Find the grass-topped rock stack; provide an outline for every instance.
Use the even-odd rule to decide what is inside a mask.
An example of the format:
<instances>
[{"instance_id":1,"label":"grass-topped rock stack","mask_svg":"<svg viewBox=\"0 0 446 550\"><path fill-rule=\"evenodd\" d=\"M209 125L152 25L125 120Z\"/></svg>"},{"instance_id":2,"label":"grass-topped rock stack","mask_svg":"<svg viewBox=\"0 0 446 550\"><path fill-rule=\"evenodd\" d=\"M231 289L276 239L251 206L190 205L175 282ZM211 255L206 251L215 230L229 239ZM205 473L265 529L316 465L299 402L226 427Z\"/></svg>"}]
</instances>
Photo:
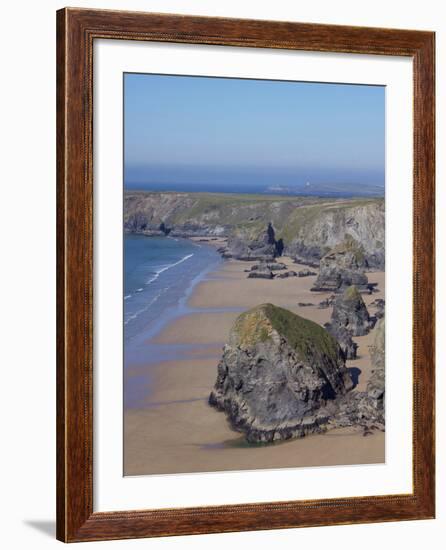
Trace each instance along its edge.
<instances>
[{"instance_id":1,"label":"grass-topped rock stack","mask_svg":"<svg viewBox=\"0 0 446 550\"><path fill-rule=\"evenodd\" d=\"M362 246L356 240L351 237L347 237L344 242L336 246L324 256L320 259L320 267L318 276L311 291L339 291L348 286L355 285L363 290L368 290L368 279L365 273L367 262Z\"/></svg>"},{"instance_id":2,"label":"grass-topped rock stack","mask_svg":"<svg viewBox=\"0 0 446 550\"><path fill-rule=\"evenodd\" d=\"M324 431L331 416L336 410L335 401L346 394L352 387L352 382L344 361L344 357L336 340L322 327L289 311L270 304L262 304L240 315L233 326L218 367L217 380L209 399L210 404L225 412L233 428L244 433L248 442L269 442Z\"/></svg>"}]
</instances>

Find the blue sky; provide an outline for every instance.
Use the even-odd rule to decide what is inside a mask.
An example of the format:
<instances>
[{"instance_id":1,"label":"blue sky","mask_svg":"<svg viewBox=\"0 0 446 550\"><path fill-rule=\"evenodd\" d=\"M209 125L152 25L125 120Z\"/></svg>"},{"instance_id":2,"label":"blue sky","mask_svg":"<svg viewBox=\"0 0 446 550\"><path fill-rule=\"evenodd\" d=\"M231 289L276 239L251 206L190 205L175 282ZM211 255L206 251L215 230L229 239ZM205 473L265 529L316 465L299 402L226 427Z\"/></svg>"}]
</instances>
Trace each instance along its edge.
<instances>
[{"instance_id":1,"label":"blue sky","mask_svg":"<svg viewBox=\"0 0 446 550\"><path fill-rule=\"evenodd\" d=\"M273 185L290 185L309 181L317 183L348 183L384 185L385 145L385 87L294 82L137 74L124 74L124 155L126 184L177 184L204 183L210 186L221 184L259 183Z\"/></svg>"}]
</instances>

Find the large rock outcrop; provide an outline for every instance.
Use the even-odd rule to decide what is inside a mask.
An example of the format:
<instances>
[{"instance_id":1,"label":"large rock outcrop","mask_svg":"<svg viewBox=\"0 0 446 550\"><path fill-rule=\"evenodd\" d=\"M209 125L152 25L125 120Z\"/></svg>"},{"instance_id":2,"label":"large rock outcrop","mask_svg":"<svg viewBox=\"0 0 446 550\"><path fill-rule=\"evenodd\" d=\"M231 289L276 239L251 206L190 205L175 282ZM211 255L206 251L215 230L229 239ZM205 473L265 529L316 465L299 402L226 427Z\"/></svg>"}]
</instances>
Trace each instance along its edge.
<instances>
[{"instance_id":1,"label":"large rock outcrop","mask_svg":"<svg viewBox=\"0 0 446 550\"><path fill-rule=\"evenodd\" d=\"M338 330L338 327L344 328L350 332L352 336L362 336L368 333L373 326L373 321L369 314L367 308L361 295L355 286L351 286L346 288L342 295L338 295L334 303L330 324L332 332Z\"/></svg>"},{"instance_id":2,"label":"large rock outcrop","mask_svg":"<svg viewBox=\"0 0 446 550\"><path fill-rule=\"evenodd\" d=\"M268 442L302 436L308 433L324 431L335 407L336 400L345 395L353 386L350 375L345 366L344 357L336 340L322 327L289 311L270 304L262 304L240 315L233 326L218 367L218 376L209 400L209 404L225 412L233 428L244 433L248 442Z\"/></svg>"},{"instance_id":3,"label":"large rock outcrop","mask_svg":"<svg viewBox=\"0 0 446 550\"><path fill-rule=\"evenodd\" d=\"M278 247L275 237L275 232L271 223L268 223L267 227L258 234L251 238L247 235L241 236L238 235L230 238L228 242L228 250L233 258L241 260L272 261L279 254Z\"/></svg>"},{"instance_id":4,"label":"large rock outcrop","mask_svg":"<svg viewBox=\"0 0 446 550\"><path fill-rule=\"evenodd\" d=\"M368 289L368 279L365 273L367 262L361 245L351 238L347 238L344 242L338 245L323 257L320 261L319 273L312 289L314 291L339 291L348 286L355 285L364 290Z\"/></svg>"},{"instance_id":5,"label":"large rock outcrop","mask_svg":"<svg viewBox=\"0 0 446 550\"><path fill-rule=\"evenodd\" d=\"M328 252L338 245L342 244L346 236L351 237L362 246L365 259L370 269L384 269L385 261L385 206L383 198L371 201L358 200L341 204L313 205L297 210L287 219L287 226L284 230L285 254L295 257L297 261L314 266Z\"/></svg>"}]
</instances>

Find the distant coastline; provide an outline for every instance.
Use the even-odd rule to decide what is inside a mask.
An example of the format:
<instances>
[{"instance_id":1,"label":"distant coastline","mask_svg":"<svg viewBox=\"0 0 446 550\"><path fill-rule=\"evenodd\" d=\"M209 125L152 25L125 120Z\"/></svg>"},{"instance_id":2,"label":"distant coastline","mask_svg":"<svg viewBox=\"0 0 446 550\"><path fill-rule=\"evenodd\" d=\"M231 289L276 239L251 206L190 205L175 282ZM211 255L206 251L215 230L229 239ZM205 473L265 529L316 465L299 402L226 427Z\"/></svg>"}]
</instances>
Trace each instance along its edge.
<instances>
[{"instance_id":1,"label":"distant coastline","mask_svg":"<svg viewBox=\"0 0 446 550\"><path fill-rule=\"evenodd\" d=\"M301 196L305 197L328 198L379 198L385 196L385 186L376 184L338 183L315 183L307 182L295 184L276 184L268 183L262 184L254 183L233 184L223 183L210 185L206 183L177 183L153 182L147 183L130 181L125 183L125 191L160 192L195 192L210 193L249 194L272 195L295 197Z\"/></svg>"}]
</instances>

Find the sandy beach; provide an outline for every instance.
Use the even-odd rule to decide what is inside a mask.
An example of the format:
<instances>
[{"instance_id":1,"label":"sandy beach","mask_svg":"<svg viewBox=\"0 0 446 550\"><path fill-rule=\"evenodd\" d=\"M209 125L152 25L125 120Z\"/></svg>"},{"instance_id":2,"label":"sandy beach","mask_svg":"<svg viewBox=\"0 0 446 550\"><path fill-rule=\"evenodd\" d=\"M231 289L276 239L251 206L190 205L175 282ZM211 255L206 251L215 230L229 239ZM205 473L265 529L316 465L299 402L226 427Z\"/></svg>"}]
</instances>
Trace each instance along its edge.
<instances>
[{"instance_id":1,"label":"sandy beach","mask_svg":"<svg viewBox=\"0 0 446 550\"><path fill-rule=\"evenodd\" d=\"M226 260L219 270L208 274L207 278L196 286L187 304L194 312L178 318L168 325L146 345L185 346L180 359L126 366L126 382L137 381L148 389L137 407L127 408L124 412L124 475L158 474L331 465L377 463L385 461L384 433L380 432L364 437L362 431L350 428L264 446L248 446L241 434L232 430L227 423L225 415L208 406L207 400L215 380L222 347L239 312L259 304L269 302L286 308L321 325L330 320L331 308L318 309L317 304L331 294L310 292L316 276L268 280L246 278L252 262ZM357 390L364 390L372 369L367 348L373 340L373 330L367 336L354 338L359 345L358 358L347 362L347 366L359 374ZM377 298L384 298L384 272L368 273L369 281L378 284L376 294L362 296L367 305ZM283 257L279 259L296 271L305 267L296 264L289 258ZM298 302L315 304L310 306L300 307Z\"/></svg>"}]
</instances>

